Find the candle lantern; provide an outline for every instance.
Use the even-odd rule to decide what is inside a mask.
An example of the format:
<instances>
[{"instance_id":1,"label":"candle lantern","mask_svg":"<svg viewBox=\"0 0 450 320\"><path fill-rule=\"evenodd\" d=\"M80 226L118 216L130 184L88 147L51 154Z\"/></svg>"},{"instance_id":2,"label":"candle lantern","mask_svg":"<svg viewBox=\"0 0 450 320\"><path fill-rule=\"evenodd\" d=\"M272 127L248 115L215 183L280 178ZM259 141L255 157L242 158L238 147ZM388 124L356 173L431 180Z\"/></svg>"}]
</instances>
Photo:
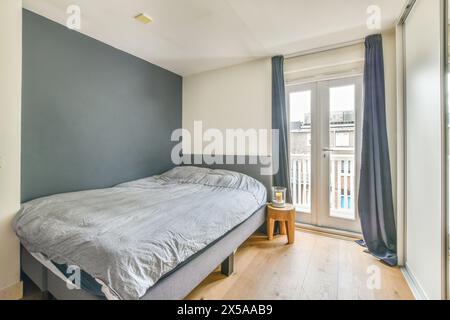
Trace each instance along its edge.
<instances>
[{"instance_id":1,"label":"candle lantern","mask_svg":"<svg viewBox=\"0 0 450 320\"><path fill-rule=\"evenodd\" d=\"M280 187L273 187L272 190L272 205L275 207L281 208L285 207L286 203L286 188Z\"/></svg>"}]
</instances>

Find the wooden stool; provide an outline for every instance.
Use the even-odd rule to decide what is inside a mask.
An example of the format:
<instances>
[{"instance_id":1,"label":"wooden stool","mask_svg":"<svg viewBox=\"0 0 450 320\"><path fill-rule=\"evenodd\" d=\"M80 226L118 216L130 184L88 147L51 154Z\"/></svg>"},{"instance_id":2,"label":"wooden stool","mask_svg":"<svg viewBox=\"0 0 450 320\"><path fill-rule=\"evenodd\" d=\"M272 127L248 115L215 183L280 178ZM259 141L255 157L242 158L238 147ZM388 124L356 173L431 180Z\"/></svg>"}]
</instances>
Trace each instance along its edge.
<instances>
[{"instance_id":1,"label":"wooden stool","mask_svg":"<svg viewBox=\"0 0 450 320\"><path fill-rule=\"evenodd\" d=\"M286 204L285 208L278 208L273 206L270 204L268 205L267 224L267 231L269 240L273 240L274 226L276 221L280 222L280 232L282 236L287 234L288 240L288 244L293 244L295 240L295 229L296 211L294 206L290 204Z\"/></svg>"}]
</instances>

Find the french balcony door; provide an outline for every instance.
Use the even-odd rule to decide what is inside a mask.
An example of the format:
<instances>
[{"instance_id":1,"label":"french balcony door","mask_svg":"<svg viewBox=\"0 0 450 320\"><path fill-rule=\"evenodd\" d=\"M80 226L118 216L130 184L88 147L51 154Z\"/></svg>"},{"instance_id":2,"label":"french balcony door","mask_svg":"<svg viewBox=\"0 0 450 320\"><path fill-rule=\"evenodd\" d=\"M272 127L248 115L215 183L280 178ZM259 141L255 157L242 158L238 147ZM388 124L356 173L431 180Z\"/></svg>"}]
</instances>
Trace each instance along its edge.
<instances>
[{"instance_id":1,"label":"french balcony door","mask_svg":"<svg viewBox=\"0 0 450 320\"><path fill-rule=\"evenodd\" d=\"M287 99L290 115L291 180L292 185L293 201L297 211L297 218L298 222L326 228L355 232L361 231L357 207L359 160L361 137L362 91L362 78L358 76L349 78L309 83L287 87Z\"/></svg>"}]
</instances>

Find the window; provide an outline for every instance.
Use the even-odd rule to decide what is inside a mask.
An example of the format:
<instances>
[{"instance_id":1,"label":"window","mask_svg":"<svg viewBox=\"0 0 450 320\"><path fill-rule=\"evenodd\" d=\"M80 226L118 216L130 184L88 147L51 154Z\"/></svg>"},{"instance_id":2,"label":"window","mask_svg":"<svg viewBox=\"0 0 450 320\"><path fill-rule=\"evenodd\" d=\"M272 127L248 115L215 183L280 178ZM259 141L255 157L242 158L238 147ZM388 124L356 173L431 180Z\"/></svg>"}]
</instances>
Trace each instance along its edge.
<instances>
[{"instance_id":1,"label":"window","mask_svg":"<svg viewBox=\"0 0 450 320\"><path fill-rule=\"evenodd\" d=\"M288 93L288 97L290 112L290 123L291 131L290 135L291 153L291 176L293 201L297 209L305 213L310 213L311 207L311 147L312 143L311 120L313 89L309 86L303 86Z\"/></svg>"},{"instance_id":2,"label":"window","mask_svg":"<svg viewBox=\"0 0 450 320\"><path fill-rule=\"evenodd\" d=\"M307 140L306 145L310 147L311 147L312 143L311 136L311 134L307 134L306 137Z\"/></svg>"},{"instance_id":3,"label":"window","mask_svg":"<svg viewBox=\"0 0 450 320\"><path fill-rule=\"evenodd\" d=\"M335 143L336 147L350 147L350 133L348 132L337 132L335 136Z\"/></svg>"}]
</instances>

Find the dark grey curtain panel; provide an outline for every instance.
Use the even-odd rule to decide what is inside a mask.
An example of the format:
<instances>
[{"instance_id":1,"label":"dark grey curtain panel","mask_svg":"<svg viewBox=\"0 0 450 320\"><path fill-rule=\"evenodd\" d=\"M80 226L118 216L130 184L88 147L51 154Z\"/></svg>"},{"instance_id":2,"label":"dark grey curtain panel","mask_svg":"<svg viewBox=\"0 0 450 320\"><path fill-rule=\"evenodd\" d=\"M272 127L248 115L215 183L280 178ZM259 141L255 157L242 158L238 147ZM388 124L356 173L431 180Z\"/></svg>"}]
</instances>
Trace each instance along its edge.
<instances>
[{"instance_id":1,"label":"dark grey curtain panel","mask_svg":"<svg viewBox=\"0 0 450 320\"><path fill-rule=\"evenodd\" d=\"M386 121L385 84L382 35L373 35L366 38L365 45L366 49L365 58L364 83L364 111L363 134L360 181L358 205L365 245L370 253L391 266L397 265L397 239L393 203L390 162Z\"/></svg>"},{"instance_id":2,"label":"dark grey curtain panel","mask_svg":"<svg viewBox=\"0 0 450 320\"><path fill-rule=\"evenodd\" d=\"M290 169L289 136L289 118L286 102L284 73L284 56L277 56L272 58L272 129L279 131L279 139L272 144L274 144L273 157L278 157L279 168L278 172L274 172L273 181L273 185L287 188L287 201L291 203L292 199L290 176ZM277 162L277 159L272 160Z\"/></svg>"}]
</instances>

